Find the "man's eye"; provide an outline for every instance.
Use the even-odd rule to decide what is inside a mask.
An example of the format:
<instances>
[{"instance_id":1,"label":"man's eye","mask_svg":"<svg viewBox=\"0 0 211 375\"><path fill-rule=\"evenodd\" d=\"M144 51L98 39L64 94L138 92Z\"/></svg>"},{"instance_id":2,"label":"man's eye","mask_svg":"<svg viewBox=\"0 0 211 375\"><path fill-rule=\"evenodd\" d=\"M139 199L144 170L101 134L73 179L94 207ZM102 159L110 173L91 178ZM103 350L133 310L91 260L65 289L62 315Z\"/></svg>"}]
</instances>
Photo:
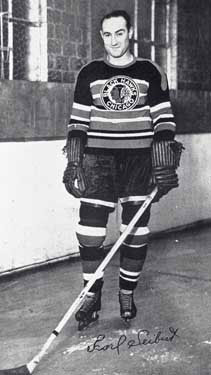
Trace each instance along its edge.
<instances>
[{"instance_id":1,"label":"man's eye","mask_svg":"<svg viewBox=\"0 0 211 375\"><path fill-rule=\"evenodd\" d=\"M123 32L121 32L117 33L118 36L122 36L123 34Z\"/></svg>"}]
</instances>

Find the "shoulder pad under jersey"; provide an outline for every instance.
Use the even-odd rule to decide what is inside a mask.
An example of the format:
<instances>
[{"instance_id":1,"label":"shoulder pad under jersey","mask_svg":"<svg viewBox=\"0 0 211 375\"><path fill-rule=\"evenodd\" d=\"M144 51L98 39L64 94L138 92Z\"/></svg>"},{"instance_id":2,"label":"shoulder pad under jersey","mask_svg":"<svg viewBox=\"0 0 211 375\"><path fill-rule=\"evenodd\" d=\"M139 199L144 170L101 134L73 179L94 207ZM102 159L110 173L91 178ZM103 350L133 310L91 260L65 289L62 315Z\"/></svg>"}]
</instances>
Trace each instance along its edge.
<instances>
[{"instance_id":1,"label":"shoulder pad under jersey","mask_svg":"<svg viewBox=\"0 0 211 375\"><path fill-rule=\"evenodd\" d=\"M161 77L161 88L164 92L167 88L167 79L166 74L161 66L160 66L155 62L149 59L142 58L138 58L138 61L145 61L149 62L156 68L159 73Z\"/></svg>"}]
</instances>

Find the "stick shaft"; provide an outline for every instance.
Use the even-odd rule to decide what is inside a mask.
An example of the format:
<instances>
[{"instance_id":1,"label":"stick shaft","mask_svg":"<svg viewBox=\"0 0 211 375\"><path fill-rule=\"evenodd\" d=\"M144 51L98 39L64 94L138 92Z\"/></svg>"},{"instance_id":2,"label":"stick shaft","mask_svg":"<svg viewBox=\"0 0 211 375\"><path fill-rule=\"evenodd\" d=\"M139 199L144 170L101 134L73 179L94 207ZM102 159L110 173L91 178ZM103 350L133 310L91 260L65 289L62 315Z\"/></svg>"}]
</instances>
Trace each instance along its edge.
<instances>
[{"instance_id":1,"label":"stick shaft","mask_svg":"<svg viewBox=\"0 0 211 375\"><path fill-rule=\"evenodd\" d=\"M80 306L88 292L99 276L104 270L119 248L133 228L138 220L143 214L151 203L157 193L157 187L147 197L143 204L134 216L128 225L125 230L120 236L102 262L96 270L92 277L86 285L73 303L67 311L61 320L44 345L40 351L27 365L30 373L32 373L35 368L46 353L50 346L54 340L59 334L69 319L78 307Z\"/></svg>"}]
</instances>

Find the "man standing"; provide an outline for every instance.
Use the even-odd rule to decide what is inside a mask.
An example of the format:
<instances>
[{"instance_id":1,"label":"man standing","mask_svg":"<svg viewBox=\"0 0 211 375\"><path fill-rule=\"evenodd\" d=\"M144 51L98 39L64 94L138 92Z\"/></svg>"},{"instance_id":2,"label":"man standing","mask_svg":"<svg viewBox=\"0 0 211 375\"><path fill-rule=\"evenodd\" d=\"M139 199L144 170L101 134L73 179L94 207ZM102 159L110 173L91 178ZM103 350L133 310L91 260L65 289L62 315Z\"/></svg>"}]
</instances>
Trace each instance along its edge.
<instances>
[{"instance_id":1,"label":"man standing","mask_svg":"<svg viewBox=\"0 0 211 375\"><path fill-rule=\"evenodd\" d=\"M118 200L122 205L122 217L121 232L126 227L145 200L148 193L150 184L158 185L157 201L171 189L178 186L178 180L176 172L177 162L175 158L175 124L170 103L168 85L166 76L157 65L146 59L136 59L130 51L129 43L133 33L129 15L125 11L119 10L106 15L101 22L101 34L106 54L104 59L93 61L81 69L76 83L74 99L68 130L66 148L68 164L64 174L63 181L68 192L72 195L80 199L80 219L77 230L77 234L82 264L84 285L88 282L103 259L103 245L106 235L106 229L109 213L113 211ZM146 256L149 231L147 226L150 216L150 207L137 223L135 227L120 248L119 296L120 310L121 317L126 321L135 317L137 311L134 301L134 291L137 285ZM101 294L103 283L103 274L101 274L90 290L76 316L80 330L98 318L97 312L101 309Z\"/></svg>"}]
</instances>

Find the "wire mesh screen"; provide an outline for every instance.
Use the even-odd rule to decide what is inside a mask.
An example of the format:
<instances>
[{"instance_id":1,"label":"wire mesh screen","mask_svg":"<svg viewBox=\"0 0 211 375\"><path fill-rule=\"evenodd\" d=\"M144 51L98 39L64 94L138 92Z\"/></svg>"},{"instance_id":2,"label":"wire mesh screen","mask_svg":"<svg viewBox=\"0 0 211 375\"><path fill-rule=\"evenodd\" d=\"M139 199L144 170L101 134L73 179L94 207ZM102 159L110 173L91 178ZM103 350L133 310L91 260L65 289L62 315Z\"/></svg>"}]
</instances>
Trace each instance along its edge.
<instances>
[{"instance_id":1,"label":"wire mesh screen","mask_svg":"<svg viewBox=\"0 0 211 375\"><path fill-rule=\"evenodd\" d=\"M30 66L29 65L29 60L33 54L36 61L40 60L37 55L41 52L36 48L32 51L34 38L41 38L40 34L35 33L35 29L39 29L41 27L40 16L40 0L0 0L0 37L1 43L0 47L1 53L0 59L1 71L0 79L29 79Z\"/></svg>"},{"instance_id":2,"label":"wire mesh screen","mask_svg":"<svg viewBox=\"0 0 211 375\"><path fill-rule=\"evenodd\" d=\"M28 20L28 13L29 7L28 0L13 0L12 8L13 26L13 79L22 79L27 78L27 59L29 40L29 26L27 22Z\"/></svg>"},{"instance_id":3,"label":"wire mesh screen","mask_svg":"<svg viewBox=\"0 0 211 375\"><path fill-rule=\"evenodd\" d=\"M0 3L0 31L1 51L0 55L1 73L1 77L2 79L10 77L9 76L9 60L8 39L8 20L5 19L5 17L8 13L8 1L6 0L1 0Z\"/></svg>"}]
</instances>

